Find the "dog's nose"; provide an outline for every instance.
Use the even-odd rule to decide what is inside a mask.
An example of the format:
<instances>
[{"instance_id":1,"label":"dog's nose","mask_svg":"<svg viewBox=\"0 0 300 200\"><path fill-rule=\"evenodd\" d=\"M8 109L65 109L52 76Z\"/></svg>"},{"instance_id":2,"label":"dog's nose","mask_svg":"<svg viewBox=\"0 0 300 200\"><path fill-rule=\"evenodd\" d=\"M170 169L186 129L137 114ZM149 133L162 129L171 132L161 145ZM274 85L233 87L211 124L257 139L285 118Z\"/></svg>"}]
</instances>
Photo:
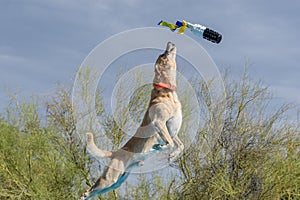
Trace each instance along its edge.
<instances>
[{"instance_id":1,"label":"dog's nose","mask_svg":"<svg viewBox=\"0 0 300 200\"><path fill-rule=\"evenodd\" d=\"M176 49L175 44L171 43L173 42L169 42L167 43L166 52L171 53L173 53Z\"/></svg>"}]
</instances>

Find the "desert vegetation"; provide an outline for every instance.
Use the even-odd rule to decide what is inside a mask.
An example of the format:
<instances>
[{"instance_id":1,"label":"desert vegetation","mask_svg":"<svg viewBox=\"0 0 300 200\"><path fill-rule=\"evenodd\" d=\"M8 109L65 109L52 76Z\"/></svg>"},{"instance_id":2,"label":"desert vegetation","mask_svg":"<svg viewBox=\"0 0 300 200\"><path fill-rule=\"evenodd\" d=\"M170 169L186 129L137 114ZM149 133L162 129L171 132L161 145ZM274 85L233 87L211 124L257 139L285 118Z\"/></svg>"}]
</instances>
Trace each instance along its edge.
<instances>
[{"instance_id":1,"label":"desert vegetation","mask_svg":"<svg viewBox=\"0 0 300 200\"><path fill-rule=\"evenodd\" d=\"M274 99L268 88L258 81L253 81L246 72L237 80L228 77L228 73L223 74L226 92L226 98L216 104L210 101L211 95L207 89L207 84L201 80L193 80L192 84L196 91L197 97L202 105L201 119L205 122L198 128L196 136L191 145L187 147L177 161L164 170L145 174L135 175L136 181L124 183L121 188L98 197L102 200L121 199L138 200L142 199L147 200L158 199L163 200L216 199L260 199L264 200L283 199L300 199L300 153L299 120L297 116L287 117L287 113L297 113L297 106L286 104L276 105L272 103ZM21 200L34 199L75 199L94 182L104 166L103 162L90 158L85 149L84 139L77 125L76 109L72 107L71 96L71 88L58 86L56 92L46 97L27 99L19 99L12 97L6 111L0 115L0 182L1 188L0 199L17 199ZM132 98L127 106L131 112L122 119L122 123L117 124L111 114L107 112L103 103L101 90L97 92L95 111L105 137L110 139L112 146L108 148L99 135L95 133L98 145L105 148L117 149L127 138L121 126L128 126L128 119L134 117L137 122L142 118L148 103L151 86L144 86L144 89L138 90ZM184 116L189 116L188 98L180 97L184 108ZM184 120L180 137L184 139L190 130ZM167 176L163 173L167 170L172 172ZM117 111L122 113L122 105ZM194 120L187 117L185 120Z\"/></svg>"}]
</instances>

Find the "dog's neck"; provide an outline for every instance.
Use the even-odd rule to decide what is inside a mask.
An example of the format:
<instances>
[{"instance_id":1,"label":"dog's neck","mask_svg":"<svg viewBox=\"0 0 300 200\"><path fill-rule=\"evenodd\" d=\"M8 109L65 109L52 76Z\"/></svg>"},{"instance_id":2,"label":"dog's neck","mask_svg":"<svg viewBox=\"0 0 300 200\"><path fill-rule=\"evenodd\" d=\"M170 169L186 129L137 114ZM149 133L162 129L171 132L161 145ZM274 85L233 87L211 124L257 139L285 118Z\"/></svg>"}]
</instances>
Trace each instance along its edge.
<instances>
[{"instance_id":1,"label":"dog's neck","mask_svg":"<svg viewBox=\"0 0 300 200\"><path fill-rule=\"evenodd\" d=\"M173 91L177 90L176 89L176 86L174 85L166 84L161 82L159 83L154 83L153 85L154 89L169 89Z\"/></svg>"},{"instance_id":2,"label":"dog's neck","mask_svg":"<svg viewBox=\"0 0 300 200\"><path fill-rule=\"evenodd\" d=\"M153 81L153 85L155 89L165 89L176 90L176 70L168 69L166 69L162 71L158 70L155 70L155 76Z\"/></svg>"}]
</instances>

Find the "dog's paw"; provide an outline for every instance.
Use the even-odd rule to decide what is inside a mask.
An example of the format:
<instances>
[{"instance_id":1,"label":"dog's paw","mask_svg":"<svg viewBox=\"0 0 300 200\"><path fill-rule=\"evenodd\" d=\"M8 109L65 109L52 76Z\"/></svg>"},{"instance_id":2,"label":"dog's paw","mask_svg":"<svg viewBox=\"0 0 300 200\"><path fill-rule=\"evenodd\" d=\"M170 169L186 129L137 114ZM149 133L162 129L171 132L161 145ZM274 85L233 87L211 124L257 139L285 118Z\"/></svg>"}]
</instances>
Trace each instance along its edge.
<instances>
[{"instance_id":1,"label":"dog's paw","mask_svg":"<svg viewBox=\"0 0 300 200\"><path fill-rule=\"evenodd\" d=\"M168 160L170 163L175 161L175 159L176 161L180 154L180 151L175 151L171 153L170 152L168 159Z\"/></svg>"},{"instance_id":2,"label":"dog's paw","mask_svg":"<svg viewBox=\"0 0 300 200\"><path fill-rule=\"evenodd\" d=\"M177 157L178 156L172 155L170 154L168 158L168 162L171 163L175 161Z\"/></svg>"}]
</instances>

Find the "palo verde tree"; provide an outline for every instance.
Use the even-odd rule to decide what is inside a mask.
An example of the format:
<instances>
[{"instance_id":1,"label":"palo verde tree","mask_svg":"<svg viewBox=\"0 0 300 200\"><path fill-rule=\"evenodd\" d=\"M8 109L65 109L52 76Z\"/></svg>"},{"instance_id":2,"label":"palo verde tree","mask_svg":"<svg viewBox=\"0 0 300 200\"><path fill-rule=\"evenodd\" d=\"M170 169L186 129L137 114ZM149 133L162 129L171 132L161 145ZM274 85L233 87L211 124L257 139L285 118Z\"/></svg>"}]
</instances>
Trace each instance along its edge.
<instances>
[{"instance_id":1,"label":"palo verde tree","mask_svg":"<svg viewBox=\"0 0 300 200\"><path fill-rule=\"evenodd\" d=\"M291 105L287 104L282 105L277 108L270 105L273 99L268 89L259 82L251 81L246 72L239 81L230 81L225 77L225 85L227 97L223 102L219 102L219 105L213 105L209 102L207 87L203 83L199 83L199 96L207 106L210 111L204 126L199 131L197 140L193 146L185 151L183 155L178 161L178 167L182 176L182 181L177 186L177 199L296 199L300 198L299 178L300 172L299 145L299 121L292 124L286 116L286 112L291 109ZM220 131L215 127L220 127L221 120L215 118L221 116L218 109L221 104L225 106L224 120ZM202 151L206 152L205 156Z\"/></svg>"},{"instance_id":2,"label":"palo verde tree","mask_svg":"<svg viewBox=\"0 0 300 200\"><path fill-rule=\"evenodd\" d=\"M178 160L168 168L170 172L167 177L163 171L136 176L135 182L124 183L121 189L97 197L101 199L161 199L165 200L192 199L300 199L300 194L299 119L292 121L285 116L288 111L295 109L288 104L273 106L273 98L268 89L260 82L252 81L245 72L240 80L234 81L224 74L224 80L227 97L221 102L213 103L210 99L211 95L206 83L200 80L192 82L203 111L200 116L203 121L191 146L187 146L185 150ZM0 199L76 199L88 187L95 181L104 165L87 155L85 148L83 133L77 128L77 123L81 116L76 115L76 108L72 107L70 90L60 87L55 93L41 100L28 100L20 101L13 99L0 120L0 176L1 184ZM107 112L102 102L103 97L100 89L96 94L96 109L96 118L101 125L104 136L95 131L96 143L102 148L112 150L119 148L129 137L122 130L141 120L149 102L151 86L144 86L132 95L127 105L119 101L116 107L118 114L124 116L117 124L112 113ZM188 102L189 94L180 97L183 107L184 116L188 116L193 109ZM83 91L82 98L90 103L85 94L91 72L81 75ZM187 122L194 119L186 117L183 122L180 136L184 141L190 130ZM109 148L104 137L112 141ZM90 129L96 128L89 124Z\"/></svg>"}]
</instances>

